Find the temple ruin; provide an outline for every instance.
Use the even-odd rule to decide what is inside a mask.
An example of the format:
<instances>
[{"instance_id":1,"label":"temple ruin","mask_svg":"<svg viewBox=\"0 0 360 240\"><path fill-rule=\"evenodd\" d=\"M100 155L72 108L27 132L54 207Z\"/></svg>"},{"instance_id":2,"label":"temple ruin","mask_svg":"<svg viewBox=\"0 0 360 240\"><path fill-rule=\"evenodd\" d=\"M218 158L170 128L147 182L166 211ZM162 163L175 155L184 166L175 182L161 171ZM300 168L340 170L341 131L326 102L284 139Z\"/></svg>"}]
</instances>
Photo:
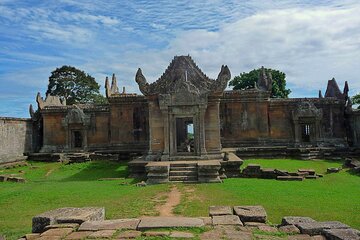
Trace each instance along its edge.
<instances>
[{"instance_id":1,"label":"temple ruin","mask_svg":"<svg viewBox=\"0 0 360 240\"><path fill-rule=\"evenodd\" d=\"M347 81L342 92L334 79L329 80L324 97L320 92L317 98L293 98L285 99L271 98L272 76L263 69L254 88L246 90L225 90L231 77L228 66L221 66L217 79L212 79L205 75L190 56L175 56L161 77L152 83L148 83L140 68L137 72L135 78L142 95L119 90L116 75L112 76L111 82L106 78L105 85L108 104L101 105L87 104L68 105L56 96L48 96L44 99L38 94L37 99L39 112L35 113L31 105L30 112L34 128L31 154L84 153L111 154L125 154L136 153L143 156L142 161L146 163L152 162L201 161L223 161L224 148L231 152L244 157L251 156L308 156L323 157L359 154L360 138L360 112L352 108L348 93L349 89Z\"/></svg>"}]
</instances>

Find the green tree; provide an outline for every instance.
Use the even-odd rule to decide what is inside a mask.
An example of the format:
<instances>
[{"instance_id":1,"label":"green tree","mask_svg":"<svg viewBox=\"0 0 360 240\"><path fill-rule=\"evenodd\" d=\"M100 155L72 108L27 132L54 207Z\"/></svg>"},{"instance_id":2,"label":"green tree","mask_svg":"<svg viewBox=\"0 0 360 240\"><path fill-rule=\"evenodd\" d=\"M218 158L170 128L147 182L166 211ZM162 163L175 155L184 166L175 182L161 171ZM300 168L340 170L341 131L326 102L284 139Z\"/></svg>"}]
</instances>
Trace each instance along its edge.
<instances>
[{"instance_id":1,"label":"green tree","mask_svg":"<svg viewBox=\"0 0 360 240\"><path fill-rule=\"evenodd\" d=\"M247 73L244 72L239 75L240 76L236 76L229 82L229 86L233 86L234 91L235 90L244 90L252 88L254 88L255 84L258 80L261 69L260 67L259 69L255 69ZM278 98L287 98L291 91L290 89L286 89L286 74L278 70L268 69L264 68L266 72L271 72L273 82L272 83L272 92L271 97Z\"/></svg>"},{"instance_id":2,"label":"green tree","mask_svg":"<svg viewBox=\"0 0 360 240\"><path fill-rule=\"evenodd\" d=\"M351 98L352 104L358 105L357 109L360 109L360 93L357 94Z\"/></svg>"},{"instance_id":3,"label":"green tree","mask_svg":"<svg viewBox=\"0 0 360 240\"><path fill-rule=\"evenodd\" d=\"M93 77L83 71L71 66L64 66L57 68L51 74L49 78L49 82L48 87L46 94L55 95L62 97L66 100L67 105L78 103L104 103L107 101L105 97L99 93L100 86Z\"/></svg>"}]
</instances>

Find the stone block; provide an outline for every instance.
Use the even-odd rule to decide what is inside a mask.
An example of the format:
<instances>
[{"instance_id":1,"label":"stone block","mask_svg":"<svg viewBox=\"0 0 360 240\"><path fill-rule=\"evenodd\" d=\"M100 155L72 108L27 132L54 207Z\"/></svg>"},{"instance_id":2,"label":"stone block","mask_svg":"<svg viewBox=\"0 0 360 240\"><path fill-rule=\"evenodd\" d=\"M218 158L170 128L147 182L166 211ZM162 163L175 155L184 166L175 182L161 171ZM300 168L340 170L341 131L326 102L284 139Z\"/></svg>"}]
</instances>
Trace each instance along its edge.
<instances>
[{"instance_id":1,"label":"stone block","mask_svg":"<svg viewBox=\"0 0 360 240\"><path fill-rule=\"evenodd\" d=\"M257 228L259 226L267 225L265 223L257 222L243 222L244 226L249 227L256 227Z\"/></svg>"},{"instance_id":2,"label":"stone block","mask_svg":"<svg viewBox=\"0 0 360 240\"><path fill-rule=\"evenodd\" d=\"M340 168L332 167L328 168L327 169L327 173L336 173L340 171Z\"/></svg>"},{"instance_id":3,"label":"stone block","mask_svg":"<svg viewBox=\"0 0 360 240\"><path fill-rule=\"evenodd\" d=\"M266 222L267 214L265 210L262 206L235 206L234 208L235 214L239 216L241 221L244 222L261 222L265 223Z\"/></svg>"},{"instance_id":4,"label":"stone block","mask_svg":"<svg viewBox=\"0 0 360 240\"><path fill-rule=\"evenodd\" d=\"M282 232L290 234L296 234L300 233L300 230L294 225L284 225L286 226L281 226L278 228L280 232Z\"/></svg>"},{"instance_id":5,"label":"stone block","mask_svg":"<svg viewBox=\"0 0 360 240\"><path fill-rule=\"evenodd\" d=\"M323 233L326 237L329 240L360 240L360 232L359 230L351 229L327 229L323 231Z\"/></svg>"},{"instance_id":6,"label":"stone block","mask_svg":"<svg viewBox=\"0 0 360 240\"><path fill-rule=\"evenodd\" d=\"M176 232L172 232L170 235L170 238L176 238L189 239L193 239L194 237L195 236L191 233L186 232L182 232L174 231Z\"/></svg>"},{"instance_id":7,"label":"stone block","mask_svg":"<svg viewBox=\"0 0 360 240\"><path fill-rule=\"evenodd\" d=\"M26 234L25 237L26 240L32 240L37 239L41 236L40 235L39 233L33 233L31 234ZM1 236L0 239L1 240Z\"/></svg>"},{"instance_id":8,"label":"stone block","mask_svg":"<svg viewBox=\"0 0 360 240\"><path fill-rule=\"evenodd\" d=\"M139 237L143 234L139 231L127 231L123 232L120 232L119 236L118 234L117 237L119 239L134 239Z\"/></svg>"},{"instance_id":9,"label":"stone block","mask_svg":"<svg viewBox=\"0 0 360 240\"><path fill-rule=\"evenodd\" d=\"M146 217L142 218L138 226L138 230L143 230L157 228L179 227L202 227L205 225L202 219L198 218L184 217Z\"/></svg>"},{"instance_id":10,"label":"stone block","mask_svg":"<svg viewBox=\"0 0 360 240\"><path fill-rule=\"evenodd\" d=\"M105 238L110 239L108 238L112 238L116 231L117 230L99 230L101 231L97 231L90 234L87 238L92 239Z\"/></svg>"},{"instance_id":11,"label":"stone block","mask_svg":"<svg viewBox=\"0 0 360 240\"><path fill-rule=\"evenodd\" d=\"M137 227L140 221L139 219L115 219L117 220L112 220L92 221L87 221L81 224L80 228L79 226L79 231L89 231L108 230L120 230L124 229L131 230L136 230Z\"/></svg>"},{"instance_id":12,"label":"stone block","mask_svg":"<svg viewBox=\"0 0 360 240\"><path fill-rule=\"evenodd\" d=\"M66 223L62 224L55 224L49 225L44 228L45 231L50 229L63 228L71 228L75 230L79 228L80 225L77 223Z\"/></svg>"},{"instance_id":13,"label":"stone block","mask_svg":"<svg viewBox=\"0 0 360 240\"><path fill-rule=\"evenodd\" d=\"M209 216L213 216L226 215L233 215L233 211L232 207L228 206L210 206L209 209Z\"/></svg>"},{"instance_id":14,"label":"stone block","mask_svg":"<svg viewBox=\"0 0 360 240\"><path fill-rule=\"evenodd\" d=\"M277 178L277 180L286 181L303 181L304 179L304 177L302 176L277 176L276 180Z\"/></svg>"},{"instance_id":15,"label":"stone block","mask_svg":"<svg viewBox=\"0 0 360 240\"><path fill-rule=\"evenodd\" d=\"M65 239L68 240L81 240L87 238L89 235L93 233L93 231L82 231L78 232L73 232L66 237Z\"/></svg>"},{"instance_id":16,"label":"stone block","mask_svg":"<svg viewBox=\"0 0 360 240\"><path fill-rule=\"evenodd\" d=\"M315 170L313 169L298 169L298 172L301 173L308 173L310 175L315 175Z\"/></svg>"},{"instance_id":17,"label":"stone block","mask_svg":"<svg viewBox=\"0 0 360 240\"><path fill-rule=\"evenodd\" d=\"M150 162L145 166L147 177L147 179L146 183L149 184L154 184L165 183L169 182L169 175L170 165L169 163L159 162Z\"/></svg>"},{"instance_id":18,"label":"stone block","mask_svg":"<svg viewBox=\"0 0 360 240\"><path fill-rule=\"evenodd\" d=\"M296 235L292 235L288 236L288 240L313 240L310 238L312 237L306 234L298 234Z\"/></svg>"},{"instance_id":19,"label":"stone block","mask_svg":"<svg viewBox=\"0 0 360 240\"><path fill-rule=\"evenodd\" d=\"M282 220L281 224L282 226L289 225L293 225L297 226L297 224L302 223L311 223L316 222L315 220L309 217L290 216L285 216L287 217L283 217Z\"/></svg>"},{"instance_id":20,"label":"stone block","mask_svg":"<svg viewBox=\"0 0 360 240\"><path fill-rule=\"evenodd\" d=\"M274 232L278 232L278 229L274 227L267 225L262 225L258 226L258 228L260 231L274 233Z\"/></svg>"},{"instance_id":21,"label":"stone block","mask_svg":"<svg viewBox=\"0 0 360 240\"><path fill-rule=\"evenodd\" d=\"M32 222L32 233L39 233L43 232L45 227L49 225L63 223L76 223L80 224L86 221L104 220L105 214L105 208L88 207L83 208L61 208L49 211L33 217Z\"/></svg>"},{"instance_id":22,"label":"stone block","mask_svg":"<svg viewBox=\"0 0 360 240\"><path fill-rule=\"evenodd\" d=\"M300 230L301 233L311 235L311 236L316 235L322 234L325 229L347 229L351 228L349 226L337 221L330 221L326 222L316 222L304 223L300 223L296 225Z\"/></svg>"},{"instance_id":23,"label":"stone block","mask_svg":"<svg viewBox=\"0 0 360 240\"><path fill-rule=\"evenodd\" d=\"M4 175L0 175L0 182L6 182L8 177Z\"/></svg>"},{"instance_id":24,"label":"stone block","mask_svg":"<svg viewBox=\"0 0 360 240\"><path fill-rule=\"evenodd\" d=\"M201 217L199 218L203 220L205 225L212 225L212 218L210 217Z\"/></svg>"},{"instance_id":25,"label":"stone block","mask_svg":"<svg viewBox=\"0 0 360 240\"><path fill-rule=\"evenodd\" d=\"M44 232L40 235L41 237L45 236L54 237L59 237L63 238L65 237L72 232L73 232L73 229L71 228L57 228L53 229L50 229Z\"/></svg>"},{"instance_id":26,"label":"stone block","mask_svg":"<svg viewBox=\"0 0 360 240\"><path fill-rule=\"evenodd\" d=\"M146 237L164 237L170 235L170 232L166 231L146 231L145 233L144 231L142 235Z\"/></svg>"},{"instance_id":27,"label":"stone block","mask_svg":"<svg viewBox=\"0 0 360 240\"><path fill-rule=\"evenodd\" d=\"M235 215L222 215L220 216L214 216L212 217L213 223L213 225L232 225L243 226L242 222L241 222L239 217Z\"/></svg>"}]
</instances>

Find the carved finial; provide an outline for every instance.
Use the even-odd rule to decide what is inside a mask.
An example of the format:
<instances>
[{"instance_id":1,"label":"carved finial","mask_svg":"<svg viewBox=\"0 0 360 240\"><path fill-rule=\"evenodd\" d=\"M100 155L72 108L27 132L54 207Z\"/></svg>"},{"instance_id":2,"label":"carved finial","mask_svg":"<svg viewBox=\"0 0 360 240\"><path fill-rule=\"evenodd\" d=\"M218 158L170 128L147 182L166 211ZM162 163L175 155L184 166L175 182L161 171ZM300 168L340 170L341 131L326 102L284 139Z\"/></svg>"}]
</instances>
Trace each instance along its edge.
<instances>
[{"instance_id":1,"label":"carved finial","mask_svg":"<svg viewBox=\"0 0 360 240\"><path fill-rule=\"evenodd\" d=\"M139 68L137 72L135 78L136 83L137 81L140 90L145 96L147 95L149 91L148 86L149 88L149 84L148 84L146 79L143 75L141 69Z\"/></svg>"},{"instance_id":2,"label":"carved finial","mask_svg":"<svg viewBox=\"0 0 360 240\"><path fill-rule=\"evenodd\" d=\"M265 70L264 66L262 66L260 70L259 76L258 80L257 85L260 90L267 91L269 88L269 84L268 77Z\"/></svg>"},{"instance_id":3,"label":"carved finial","mask_svg":"<svg viewBox=\"0 0 360 240\"><path fill-rule=\"evenodd\" d=\"M36 101L38 105L39 110L40 109L43 109L44 105L44 101L42 97L41 96L40 92L37 93Z\"/></svg>"},{"instance_id":4,"label":"carved finial","mask_svg":"<svg viewBox=\"0 0 360 240\"><path fill-rule=\"evenodd\" d=\"M123 86L122 94L125 94L126 93L125 86Z\"/></svg>"},{"instance_id":5,"label":"carved finial","mask_svg":"<svg viewBox=\"0 0 360 240\"><path fill-rule=\"evenodd\" d=\"M318 95L319 98L323 98L322 91L320 89Z\"/></svg>"},{"instance_id":6,"label":"carved finial","mask_svg":"<svg viewBox=\"0 0 360 240\"><path fill-rule=\"evenodd\" d=\"M117 80L115 74L113 73L112 77L111 90L111 94L115 94L120 92L119 91L117 84Z\"/></svg>"},{"instance_id":7,"label":"carved finial","mask_svg":"<svg viewBox=\"0 0 360 240\"><path fill-rule=\"evenodd\" d=\"M34 119L35 113L33 109L32 103L31 105L30 103L29 109L29 113L31 117L31 119Z\"/></svg>"},{"instance_id":8,"label":"carved finial","mask_svg":"<svg viewBox=\"0 0 360 240\"><path fill-rule=\"evenodd\" d=\"M106 92L104 93L106 93L106 97L109 98L111 95L111 90L109 80L107 76L106 75L105 82L105 88Z\"/></svg>"},{"instance_id":9,"label":"carved finial","mask_svg":"<svg viewBox=\"0 0 360 240\"><path fill-rule=\"evenodd\" d=\"M345 83L343 93L346 99L348 98L348 94L349 90L348 82L346 80Z\"/></svg>"}]
</instances>

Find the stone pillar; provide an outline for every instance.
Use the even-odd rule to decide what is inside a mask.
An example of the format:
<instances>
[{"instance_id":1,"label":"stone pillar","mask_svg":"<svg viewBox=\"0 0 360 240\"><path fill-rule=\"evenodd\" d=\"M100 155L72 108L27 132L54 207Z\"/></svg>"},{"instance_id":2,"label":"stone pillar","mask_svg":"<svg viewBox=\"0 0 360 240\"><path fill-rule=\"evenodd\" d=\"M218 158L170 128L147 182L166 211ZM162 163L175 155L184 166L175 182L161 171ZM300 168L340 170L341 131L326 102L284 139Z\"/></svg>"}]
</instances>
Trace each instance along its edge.
<instances>
[{"instance_id":1,"label":"stone pillar","mask_svg":"<svg viewBox=\"0 0 360 240\"><path fill-rule=\"evenodd\" d=\"M205 123L204 119L205 115L206 107L202 107L201 105L199 115L199 128L200 132L199 136L200 150L200 154L202 155L206 155L207 153L205 143Z\"/></svg>"},{"instance_id":2,"label":"stone pillar","mask_svg":"<svg viewBox=\"0 0 360 240\"><path fill-rule=\"evenodd\" d=\"M164 148L163 155L162 159L164 160L169 157L169 147L170 149L169 142L169 117L168 110L163 109L161 110L162 112L164 124Z\"/></svg>"}]
</instances>

